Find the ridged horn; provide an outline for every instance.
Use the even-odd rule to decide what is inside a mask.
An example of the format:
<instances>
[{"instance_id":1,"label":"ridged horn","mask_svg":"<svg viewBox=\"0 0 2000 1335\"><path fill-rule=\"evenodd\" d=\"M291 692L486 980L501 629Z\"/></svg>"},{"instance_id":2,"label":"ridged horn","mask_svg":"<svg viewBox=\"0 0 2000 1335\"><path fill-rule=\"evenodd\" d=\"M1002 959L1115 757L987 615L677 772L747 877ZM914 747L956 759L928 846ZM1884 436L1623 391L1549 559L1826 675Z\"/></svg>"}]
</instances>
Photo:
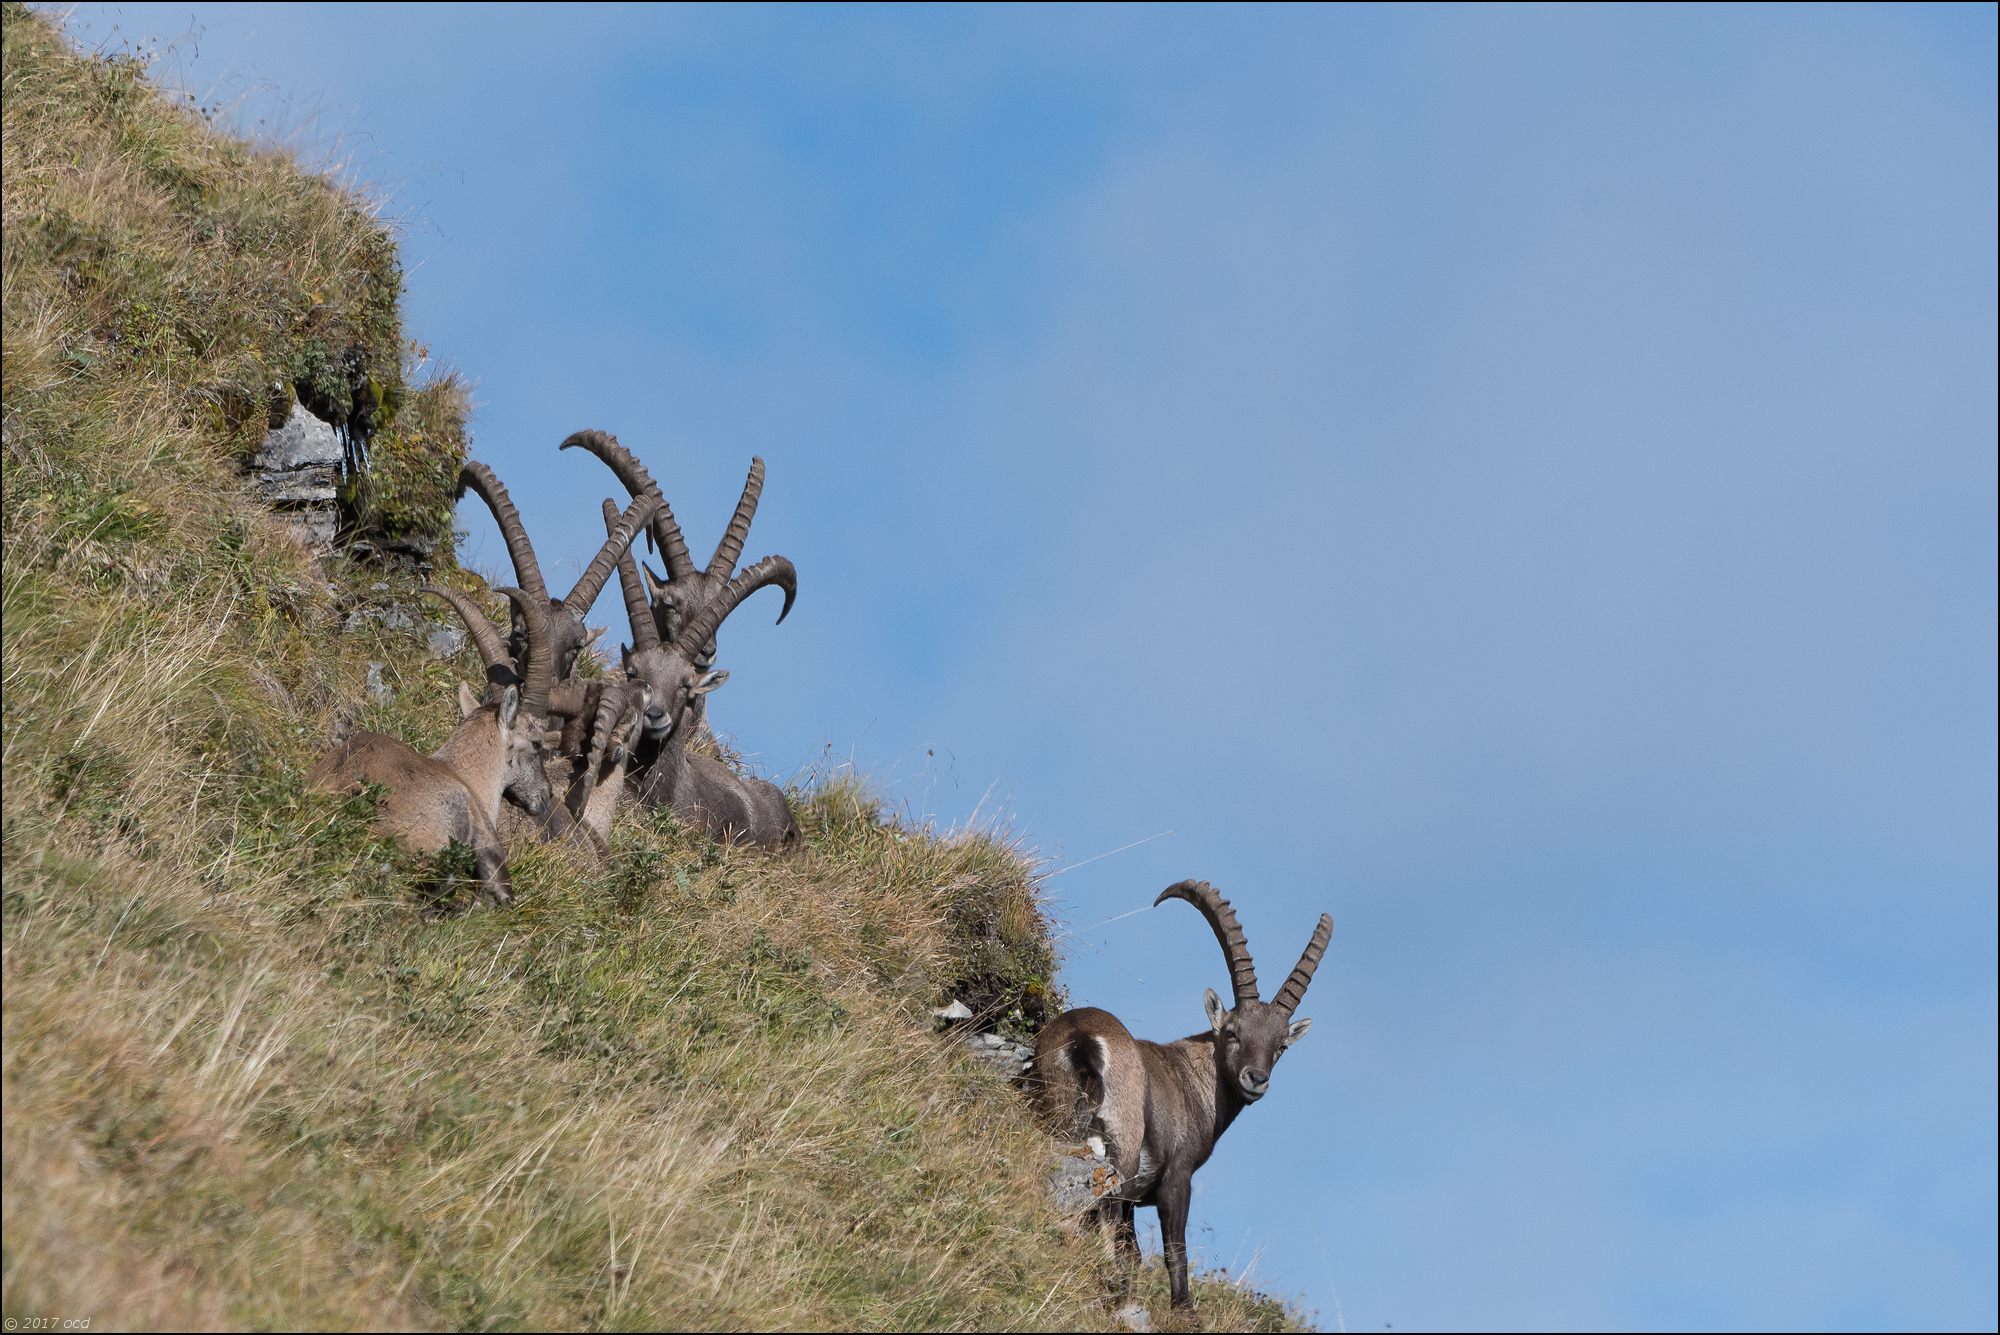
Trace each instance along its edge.
<instances>
[{"instance_id":1,"label":"ridged horn","mask_svg":"<svg viewBox=\"0 0 2000 1335\"><path fill-rule=\"evenodd\" d=\"M479 651L488 669L500 666L511 668L512 662L498 631L484 613L465 595L447 588L426 585L421 587L420 592L433 595L448 603L460 616Z\"/></svg>"},{"instance_id":2,"label":"ridged horn","mask_svg":"<svg viewBox=\"0 0 2000 1335\"><path fill-rule=\"evenodd\" d=\"M571 678L551 684L548 711L550 715L571 718L593 711L595 707L595 698L591 693L596 681Z\"/></svg>"},{"instance_id":3,"label":"ridged horn","mask_svg":"<svg viewBox=\"0 0 2000 1335\"><path fill-rule=\"evenodd\" d=\"M545 584L522 520L505 487L490 467L480 461L468 461L462 468L459 481L460 495L469 489L480 496L493 514L506 543L519 585L543 602L549 601Z\"/></svg>"},{"instance_id":4,"label":"ridged horn","mask_svg":"<svg viewBox=\"0 0 2000 1335\"><path fill-rule=\"evenodd\" d=\"M796 571L791 562L782 556L766 556L731 579L715 596L682 622L675 636L675 644L686 650L691 657L705 647L726 617L752 593L768 585L774 585L784 590L785 601L777 620L780 624L789 612L796 597L797 587Z\"/></svg>"},{"instance_id":5,"label":"ridged horn","mask_svg":"<svg viewBox=\"0 0 2000 1335\"><path fill-rule=\"evenodd\" d=\"M591 740L584 768L572 799L572 814L580 818L596 786L599 770L611 736L623 711L626 692L621 684L605 683L599 693L598 707L592 725Z\"/></svg>"},{"instance_id":6,"label":"ridged horn","mask_svg":"<svg viewBox=\"0 0 2000 1335\"><path fill-rule=\"evenodd\" d=\"M638 565L628 547L618 555L616 563L623 598L631 629L633 651L638 652L659 646L660 638ZM603 513L608 530L619 524L619 513L613 501L606 499L603 503Z\"/></svg>"},{"instance_id":7,"label":"ridged horn","mask_svg":"<svg viewBox=\"0 0 2000 1335\"><path fill-rule=\"evenodd\" d=\"M1319 918L1315 931L1300 960L1274 998L1272 1004L1288 1016L1292 1015L1300 1004L1329 943L1333 924L1329 915L1323 913Z\"/></svg>"},{"instance_id":8,"label":"ridged horn","mask_svg":"<svg viewBox=\"0 0 2000 1335\"><path fill-rule=\"evenodd\" d=\"M1155 908L1170 898L1184 900L1198 909L1214 931L1228 964L1237 1006L1259 1000L1258 988L1253 961L1242 929L1228 901L1205 881L1185 880L1165 889L1154 901Z\"/></svg>"},{"instance_id":9,"label":"ridged horn","mask_svg":"<svg viewBox=\"0 0 2000 1335\"><path fill-rule=\"evenodd\" d=\"M562 442L559 449L583 448L604 461L633 496L650 495L661 498L651 518L651 534L666 559L671 579L682 579L697 573L683 535L662 493L642 463L611 434L597 430L582 430L574 433Z\"/></svg>"},{"instance_id":10,"label":"ridged horn","mask_svg":"<svg viewBox=\"0 0 2000 1335\"><path fill-rule=\"evenodd\" d=\"M504 585L496 590L513 601L522 619L526 634L525 662L519 670L522 678L520 707L536 717L547 717L553 666L548 621L548 601L544 598L538 600L524 590Z\"/></svg>"},{"instance_id":11,"label":"ridged horn","mask_svg":"<svg viewBox=\"0 0 2000 1335\"><path fill-rule=\"evenodd\" d=\"M656 492L636 497L621 518L614 512L607 539L569 594L562 600L562 606L579 618L586 614L622 555L628 551L634 538L661 502Z\"/></svg>"},{"instance_id":12,"label":"ridged horn","mask_svg":"<svg viewBox=\"0 0 2000 1335\"><path fill-rule=\"evenodd\" d=\"M707 573L714 578L726 578L731 575L741 555L764 486L765 466L761 457L754 457L736 509L708 566Z\"/></svg>"}]
</instances>

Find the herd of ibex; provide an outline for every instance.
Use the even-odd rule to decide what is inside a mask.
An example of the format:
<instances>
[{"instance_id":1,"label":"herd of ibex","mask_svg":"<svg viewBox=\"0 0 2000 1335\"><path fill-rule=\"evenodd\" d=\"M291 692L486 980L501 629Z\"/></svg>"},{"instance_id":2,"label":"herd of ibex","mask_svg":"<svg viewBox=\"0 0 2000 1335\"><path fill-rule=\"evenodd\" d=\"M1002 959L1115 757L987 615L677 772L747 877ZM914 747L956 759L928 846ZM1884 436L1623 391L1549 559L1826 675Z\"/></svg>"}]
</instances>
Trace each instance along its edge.
<instances>
[{"instance_id":1,"label":"herd of ibex","mask_svg":"<svg viewBox=\"0 0 2000 1335\"><path fill-rule=\"evenodd\" d=\"M460 685L461 723L430 757L391 737L361 732L338 744L307 776L316 786L337 791L374 783L385 789L375 828L420 850L470 846L482 892L495 903L511 902L504 847L510 823L548 838L607 839L620 800L662 809L715 839L784 851L802 840L783 791L689 745L706 727L706 696L729 676L714 667L719 626L750 594L768 585L783 590L782 623L797 597L796 571L783 556L767 556L738 572L737 565L763 488L764 462L754 458L737 507L707 567L697 567L666 499L645 467L609 433L582 430L562 442L603 459L633 499L626 509L604 500L605 542L566 597L551 596L518 511L498 477L484 463L467 463L460 482L490 507L505 541L519 586L500 587L513 609L505 636L472 600L454 590L426 587L461 616L486 665L483 695ZM1113 1015L1094 1007L1067 1011L1041 1029L1025 1084L1047 1122L1076 1139L1093 1141L1117 1176L1091 1213L1128 1265L1138 1259L1133 1213L1142 1204L1158 1208L1173 1306L1191 1307L1185 1241L1192 1176L1239 1113L1267 1093L1275 1062L1311 1025L1295 1013L1330 940L1332 920L1323 914L1300 960L1271 1002L1262 1001L1244 934L1229 903L1204 881L1182 881L1159 894L1197 907L1220 942L1234 987L1234 1006L1206 991L1209 1031L1162 1045L1137 1039ZM618 676L576 672L593 637L583 619L615 569L632 635ZM641 533L663 555L665 577L640 566L630 548Z\"/></svg>"}]
</instances>

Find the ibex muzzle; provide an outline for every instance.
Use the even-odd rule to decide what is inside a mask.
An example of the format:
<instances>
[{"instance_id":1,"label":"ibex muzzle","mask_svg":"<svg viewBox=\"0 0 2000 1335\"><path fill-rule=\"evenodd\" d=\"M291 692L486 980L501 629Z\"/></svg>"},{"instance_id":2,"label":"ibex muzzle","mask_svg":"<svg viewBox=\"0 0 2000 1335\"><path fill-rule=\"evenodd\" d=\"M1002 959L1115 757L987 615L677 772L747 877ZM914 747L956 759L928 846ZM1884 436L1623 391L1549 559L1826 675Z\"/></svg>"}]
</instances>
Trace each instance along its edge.
<instances>
[{"instance_id":1,"label":"ibex muzzle","mask_svg":"<svg viewBox=\"0 0 2000 1335\"><path fill-rule=\"evenodd\" d=\"M1183 881L1162 892L1155 905L1177 897L1200 910L1218 937L1231 973L1236 1005L1226 1009L1213 989L1204 991L1210 1031L1161 1045L1136 1038L1112 1014L1092 1007L1068 1011L1045 1026L1038 1037L1029 1084L1043 1113L1058 1129L1072 1135L1101 1135L1123 1184L1118 1194L1097 1207L1098 1222L1112 1226L1119 1253L1136 1262L1135 1207L1153 1204L1159 1213L1173 1306L1190 1307L1185 1238L1193 1174L1210 1156L1217 1141L1239 1113L1268 1093L1272 1071L1284 1051L1304 1035L1312 1021L1292 1018L1331 938L1332 920L1323 914L1298 964L1270 1003L1260 1001L1252 957L1231 906L1207 882Z\"/></svg>"}]
</instances>

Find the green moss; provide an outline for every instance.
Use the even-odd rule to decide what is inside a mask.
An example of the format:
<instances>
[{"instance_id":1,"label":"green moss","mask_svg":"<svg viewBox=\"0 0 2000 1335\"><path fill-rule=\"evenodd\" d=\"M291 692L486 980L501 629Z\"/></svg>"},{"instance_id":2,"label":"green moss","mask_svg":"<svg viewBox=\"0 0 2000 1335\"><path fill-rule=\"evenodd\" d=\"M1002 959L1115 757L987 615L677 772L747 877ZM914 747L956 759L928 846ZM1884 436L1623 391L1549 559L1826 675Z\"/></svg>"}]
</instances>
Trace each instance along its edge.
<instances>
[{"instance_id":1,"label":"green moss","mask_svg":"<svg viewBox=\"0 0 2000 1335\"><path fill-rule=\"evenodd\" d=\"M385 421L368 441L364 467L352 473L345 495L353 536L383 547L437 555L450 561L458 474L469 453L470 392L465 380L455 372L446 370L413 389L404 388L413 377L398 376Z\"/></svg>"}]
</instances>

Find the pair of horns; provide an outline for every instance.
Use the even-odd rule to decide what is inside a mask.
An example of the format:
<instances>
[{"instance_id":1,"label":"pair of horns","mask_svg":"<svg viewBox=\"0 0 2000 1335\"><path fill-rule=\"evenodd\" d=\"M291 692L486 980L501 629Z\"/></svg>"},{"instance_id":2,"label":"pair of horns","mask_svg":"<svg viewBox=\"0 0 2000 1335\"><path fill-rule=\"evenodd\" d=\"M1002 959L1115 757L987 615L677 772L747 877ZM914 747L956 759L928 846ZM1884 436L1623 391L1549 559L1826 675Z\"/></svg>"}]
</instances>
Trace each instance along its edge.
<instances>
[{"instance_id":1,"label":"pair of horns","mask_svg":"<svg viewBox=\"0 0 2000 1335\"><path fill-rule=\"evenodd\" d=\"M708 644L721 624L749 595L766 586L779 586L786 596L777 621L783 623L798 594L796 568L783 556L767 556L733 576L762 491L765 470L762 459L754 459L736 510L706 570L697 572L669 506L645 466L609 433L589 429L572 434L560 448L582 447L605 462L633 496L657 499L652 515L653 533L668 565L668 580L654 582L687 589L676 597L682 621L673 634L674 643L695 655ZM621 584L636 651L660 646L662 630L635 561L628 552L617 559ZM607 526L615 509L609 500L604 502Z\"/></svg>"},{"instance_id":2,"label":"pair of horns","mask_svg":"<svg viewBox=\"0 0 2000 1335\"><path fill-rule=\"evenodd\" d=\"M503 483L486 463L470 460L461 471L459 492L474 491L488 506L497 521L521 586L533 599L552 604L524 524ZM638 494L569 593L559 602L562 609L579 619L587 613L624 552L665 502L656 490Z\"/></svg>"},{"instance_id":3,"label":"pair of horns","mask_svg":"<svg viewBox=\"0 0 2000 1335\"><path fill-rule=\"evenodd\" d=\"M470 599L455 590L427 585L420 591L437 596L451 605L465 623L489 671L489 680L496 668L512 672L521 684L521 708L538 717L548 714L553 663L548 622L548 601L518 587L504 586L496 589L514 604L526 630L526 664L517 664L509 655L497 629Z\"/></svg>"},{"instance_id":4,"label":"pair of horns","mask_svg":"<svg viewBox=\"0 0 2000 1335\"><path fill-rule=\"evenodd\" d=\"M615 735L628 719L638 711L639 697L624 681L608 680L590 683L596 697L596 706L588 751L578 783L570 800L573 815L581 817L597 784L600 770Z\"/></svg>"},{"instance_id":5,"label":"pair of horns","mask_svg":"<svg viewBox=\"0 0 2000 1335\"><path fill-rule=\"evenodd\" d=\"M1254 965L1244 934L1228 901L1205 881L1185 880L1167 888L1154 901L1155 908L1170 898L1187 901L1201 912L1218 938L1229 968L1237 1006L1260 1000ZM1301 958L1270 1004L1289 1017L1296 1011L1325 952L1332 930L1332 919L1323 913Z\"/></svg>"},{"instance_id":6,"label":"pair of horns","mask_svg":"<svg viewBox=\"0 0 2000 1335\"><path fill-rule=\"evenodd\" d=\"M611 434L596 429L576 432L562 442L559 449L582 448L597 456L610 467L631 495L658 497L658 507L652 515L652 536L667 563L669 580L685 580L698 573L680 528L655 481L642 463ZM711 579L726 579L734 570L746 542L764 484L765 466L760 457L754 457L736 509L704 572Z\"/></svg>"}]
</instances>

